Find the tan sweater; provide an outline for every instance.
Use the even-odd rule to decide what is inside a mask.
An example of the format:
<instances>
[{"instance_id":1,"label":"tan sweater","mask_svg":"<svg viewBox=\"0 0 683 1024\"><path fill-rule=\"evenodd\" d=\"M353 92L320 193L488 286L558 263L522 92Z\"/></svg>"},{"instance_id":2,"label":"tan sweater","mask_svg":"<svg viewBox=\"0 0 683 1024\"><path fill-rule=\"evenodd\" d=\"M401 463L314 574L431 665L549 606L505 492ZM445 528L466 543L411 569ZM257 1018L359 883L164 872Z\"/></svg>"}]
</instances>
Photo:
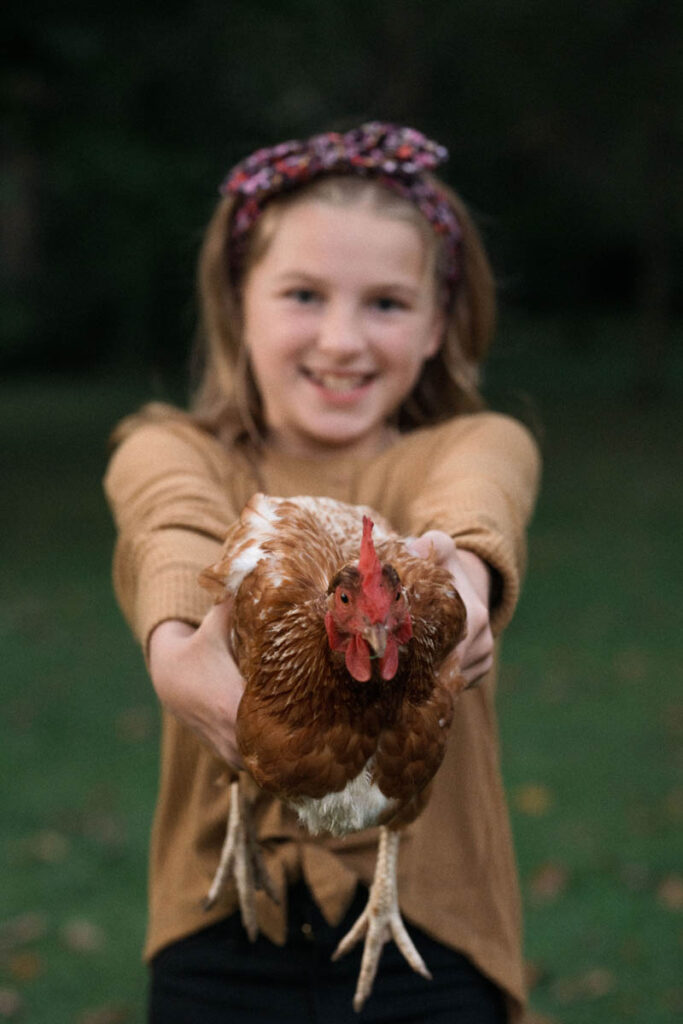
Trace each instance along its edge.
<instances>
[{"instance_id":1,"label":"tan sweater","mask_svg":"<svg viewBox=\"0 0 683 1024\"><path fill-rule=\"evenodd\" d=\"M537 491L539 461L536 446L524 428L508 417L482 412L405 435L381 455L361 463L342 453L317 463L266 451L254 461L224 447L216 438L181 420L141 426L118 447L104 482L119 533L114 562L115 590L125 617L143 646L156 625L169 618L199 624L211 601L197 583L197 573L216 559L226 530L255 490L286 497L301 494L323 495L369 505L387 517L399 533L417 535L433 528L446 531L463 547L480 555L495 571L492 624L496 635L508 624L516 603L525 556L525 532ZM428 808L402 835L399 870L399 895L404 916L440 941L463 952L508 993L512 1020L517 1019L524 999L519 898L511 839L500 775L494 702L495 670L458 700L446 756L438 773ZM164 711L160 787L151 845L149 926L145 954L150 958L163 946L236 910L235 891L229 890L213 910L205 914L201 905L215 870L224 833L228 802L227 789L216 784L223 768L186 727ZM371 830L339 840L310 838L283 805L261 793L257 803L258 825L268 868L283 896L280 908L262 893L258 897L260 927L274 942L283 943L286 935L286 886L303 875L329 923L338 923L347 908L358 880L371 883L378 830Z\"/></svg>"}]
</instances>

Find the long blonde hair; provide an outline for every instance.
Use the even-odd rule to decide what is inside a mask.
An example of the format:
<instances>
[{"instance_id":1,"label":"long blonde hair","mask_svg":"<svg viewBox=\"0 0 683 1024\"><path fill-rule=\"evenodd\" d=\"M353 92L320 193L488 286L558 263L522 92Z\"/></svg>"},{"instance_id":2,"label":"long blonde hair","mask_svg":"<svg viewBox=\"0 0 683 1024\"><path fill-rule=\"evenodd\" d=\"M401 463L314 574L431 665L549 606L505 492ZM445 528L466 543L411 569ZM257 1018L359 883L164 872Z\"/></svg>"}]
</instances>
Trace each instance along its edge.
<instances>
[{"instance_id":1,"label":"long blonde hair","mask_svg":"<svg viewBox=\"0 0 683 1024\"><path fill-rule=\"evenodd\" d=\"M425 241L434 272L437 295L445 307L446 319L443 341L437 353L427 361L413 390L397 410L396 423L401 431L439 422L460 413L476 411L484 406L478 387L480 366L487 353L495 323L495 288L491 268L478 232L461 198L438 179L432 179L454 208L462 231L460 279L451 295L442 281L443 243L415 205L371 179L330 174L292 192L272 198L251 233L237 280L231 268L231 226L235 205L233 197L220 200L206 230L198 261L199 322L194 355L194 386L189 415L199 425L229 442L248 437L258 446L267 434L260 396L242 340L242 320L240 288L252 267L263 257L283 210L296 203L312 199L337 205L368 203L375 212L409 221L417 227ZM178 411L157 403L146 407L141 413L147 420L179 415Z\"/></svg>"}]
</instances>

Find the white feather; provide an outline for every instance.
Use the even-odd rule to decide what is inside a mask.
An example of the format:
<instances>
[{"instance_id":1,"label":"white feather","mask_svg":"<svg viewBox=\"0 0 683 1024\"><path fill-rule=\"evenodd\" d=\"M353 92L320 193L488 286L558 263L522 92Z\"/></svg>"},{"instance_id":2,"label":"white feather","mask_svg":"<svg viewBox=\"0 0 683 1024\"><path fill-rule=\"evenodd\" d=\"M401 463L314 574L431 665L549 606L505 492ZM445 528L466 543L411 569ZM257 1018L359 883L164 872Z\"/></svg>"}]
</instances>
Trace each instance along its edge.
<instances>
[{"instance_id":1,"label":"white feather","mask_svg":"<svg viewBox=\"0 0 683 1024\"><path fill-rule=\"evenodd\" d=\"M377 825L380 818L395 801L386 797L372 780L372 764L370 760L361 772L340 792L328 794L321 798L310 798L306 797L290 802L297 812L302 823L312 835L325 831L337 837Z\"/></svg>"}]
</instances>

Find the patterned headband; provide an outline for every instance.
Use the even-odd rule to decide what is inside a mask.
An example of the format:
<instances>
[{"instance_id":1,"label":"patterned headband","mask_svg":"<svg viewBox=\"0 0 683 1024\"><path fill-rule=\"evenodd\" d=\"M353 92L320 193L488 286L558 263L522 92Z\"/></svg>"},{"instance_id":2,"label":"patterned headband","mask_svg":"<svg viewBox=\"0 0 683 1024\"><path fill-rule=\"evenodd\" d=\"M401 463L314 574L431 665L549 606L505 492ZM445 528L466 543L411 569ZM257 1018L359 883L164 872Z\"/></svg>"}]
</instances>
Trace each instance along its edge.
<instances>
[{"instance_id":1,"label":"patterned headband","mask_svg":"<svg viewBox=\"0 0 683 1024\"><path fill-rule=\"evenodd\" d=\"M239 201L232 224L233 269L240 266L247 236L271 197L297 188L326 174L351 175L372 178L416 205L438 235L446 240L446 260L445 274L448 284L453 287L461 275L460 245L462 234L455 212L446 197L423 173L448 160L448 150L414 129L372 121L344 134L333 132L323 133L302 141L288 141L271 148L260 149L235 166L220 187L222 195L236 197Z\"/></svg>"}]
</instances>

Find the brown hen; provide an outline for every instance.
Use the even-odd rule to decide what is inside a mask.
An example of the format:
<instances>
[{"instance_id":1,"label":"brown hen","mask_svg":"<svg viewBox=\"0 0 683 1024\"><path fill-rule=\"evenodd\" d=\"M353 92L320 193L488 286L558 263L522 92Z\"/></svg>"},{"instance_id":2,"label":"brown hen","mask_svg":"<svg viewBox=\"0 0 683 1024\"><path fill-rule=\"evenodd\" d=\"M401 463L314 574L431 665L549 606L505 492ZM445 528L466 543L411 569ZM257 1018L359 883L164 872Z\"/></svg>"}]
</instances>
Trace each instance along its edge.
<instances>
[{"instance_id":1,"label":"brown hen","mask_svg":"<svg viewBox=\"0 0 683 1024\"><path fill-rule=\"evenodd\" d=\"M247 770L259 786L294 808L308 831L342 836L371 826L382 825L375 876L365 911L335 951L336 959L365 936L364 954L353 1006L359 1011L370 992L383 945L391 935L414 970L431 977L403 925L398 907L396 873L399 829L413 820L427 803L430 783L442 760L453 711L453 697L464 686L453 665L439 674L445 659L465 633L466 613L450 573L431 560L417 557L374 511L328 499L302 497L283 499L256 494L227 536L221 560L201 574L200 581L219 600L234 597L231 644L237 665L246 682L237 717L237 740ZM273 895L249 822L249 807L234 778L227 837L208 900L212 905L229 873L235 875L244 925L253 939L257 933L253 888L263 887Z\"/></svg>"}]
</instances>

